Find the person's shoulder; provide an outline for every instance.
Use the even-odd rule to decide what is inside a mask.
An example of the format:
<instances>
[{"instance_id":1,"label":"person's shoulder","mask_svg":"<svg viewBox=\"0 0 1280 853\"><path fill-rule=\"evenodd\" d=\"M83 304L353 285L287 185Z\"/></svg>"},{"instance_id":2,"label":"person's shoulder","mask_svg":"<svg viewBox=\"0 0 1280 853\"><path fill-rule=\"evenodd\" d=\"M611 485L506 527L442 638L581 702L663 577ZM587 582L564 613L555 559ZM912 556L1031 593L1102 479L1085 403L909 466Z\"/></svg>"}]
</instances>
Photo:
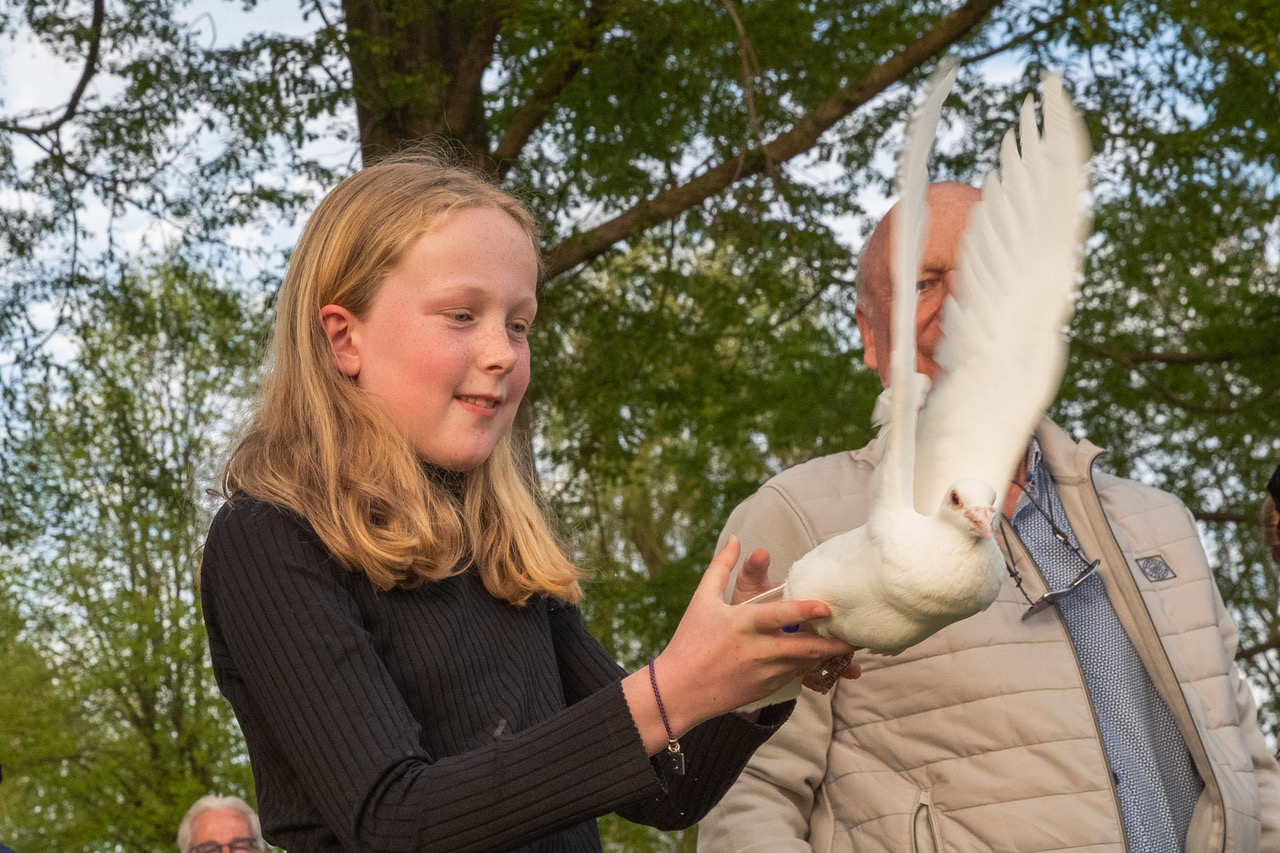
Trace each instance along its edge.
<instances>
[{"instance_id":1,"label":"person's shoulder","mask_svg":"<svg viewBox=\"0 0 1280 853\"><path fill-rule=\"evenodd\" d=\"M774 490L800 501L836 499L852 494L861 495L865 494L876 461L872 446L853 451L844 451L815 458L787 469L771 478L761 487L761 491Z\"/></svg>"},{"instance_id":2,"label":"person's shoulder","mask_svg":"<svg viewBox=\"0 0 1280 853\"><path fill-rule=\"evenodd\" d=\"M323 563L331 556L313 527L306 519L294 511L279 504L239 493L232 496L217 512L210 526L205 543L205 564L225 562L227 557L234 557L235 561L242 562L245 554L284 550L306 556L307 561Z\"/></svg>"},{"instance_id":3,"label":"person's shoulder","mask_svg":"<svg viewBox=\"0 0 1280 853\"><path fill-rule=\"evenodd\" d=\"M1181 512L1190 512L1182 500L1175 495L1160 488L1112 473L1098 470L1094 475L1094 482L1098 492L1105 502L1122 503L1136 510L1149 511L1171 510Z\"/></svg>"},{"instance_id":4,"label":"person's shoulder","mask_svg":"<svg viewBox=\"0 0 1280 853\"><path fill-rule=\"evenodd\" d=\"M287 566L310 577L341 577L345 574L312 526L300 515L282 505L237 493L219 509L209 529L201 561L201 583L204 588L211 583L231 587L245 583L258 583L265 568Z\"/></svg>"},{"instance_id":5,"label":"person's shoulder","mask_svg":"<svg viewBox=\"0 0 1280 853\"><path fill-rule=\"evenodd\" d=\"M1145 483L1107 473L1095 473L1094 483L1106 518L1124 546L1139 558L1145 558L1160 552L1169 562L1186 566L1197 565L1208 572L1196 522L1192 512L1177 496Z\"/></svg>"},{"instance_id":6,"label":"person's shoulder","mask_svg":"<svg viewBox=\"0 0 1280 853\"><path fill-rule=\"evenodd\" d=\"M1115 474L1102 467L1107 456L1105 450L1083 438L1078 440L1071 437L1046 417L1036 429L1036 438L1056 483L1090 483L1101 499L1108 516L1115 520L1118 515L1174 513L1189 516L1189 511L1178 497L1155 486Z\"/></svg>"},{"instance_id":7,"label":"person's shoulder","mask_svg":"<svg viewBox=\"0 0 1280 853\"><path fill-rule=\"evenodd\" d=\"M309 532L311 528L304 518L291 510L273 502L258 499L243 493L236 493L223 503L215 515L209 531L210 539L241 535L260 535L264 533L291 534Z\"/></svg>"},{"instance_id":8,"label":"person's shoulder","mask_svg":"<svg viewBox=\"0 0 1280 853\"><path fill-rule=\"evenodd\" d=\"M762 536L772 551L778 547L778 541L790 535L800 536L808 547L860 523L868 508L871 476L875 469L876 455L863 448L818 457L781 472L767 481L752 495L740 503L730 515L725 530L736 534L746 543L750 534Z\"/></svg>"}]
</instances>

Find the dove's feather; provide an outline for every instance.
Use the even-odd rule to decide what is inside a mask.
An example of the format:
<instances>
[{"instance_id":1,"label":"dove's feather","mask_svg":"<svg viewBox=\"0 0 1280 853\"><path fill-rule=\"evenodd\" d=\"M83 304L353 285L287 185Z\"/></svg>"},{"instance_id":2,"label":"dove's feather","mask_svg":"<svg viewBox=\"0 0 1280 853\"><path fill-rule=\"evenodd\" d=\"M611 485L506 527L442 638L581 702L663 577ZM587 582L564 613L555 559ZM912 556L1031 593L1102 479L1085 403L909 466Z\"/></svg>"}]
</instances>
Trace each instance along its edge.
<instances>
[{"instance_id":1,"label":"dove's feather","mask_svg":"<svg viewBox=\"0 0 1280 853\"><path fill-rule=\"evenodd\" d=\"M927 233L926 164L941 105L955 72L949 66L933 76L930 91L913 118L900 167L898 190L901 196L892 229L893 302L890 385L904 393L888 395L888 419L881 432L886 445L865 524L819 544L791 565L785 585L786 598L826 600L832 616L810 622L814 629L880 653L895 655L949 624L987 608L998 595L1005 574L1003 557L989 534L998 484L1006 482L1035 420L1051 400L1061 375L1064 352L1061 327L1069 314L1085 220L1080 207L1086 149L1081 126L1055 79L1045 80L1045 135L1039 137L1030 103L1021 114L1022 154L1008 135L1002 149L1003 178L988 178L982 201L971 212L959 264L957 294L943 309L943 341L934 355L943 369L917 420L916 405L915 278Z\"/></svg>"},{"instance_id":2,"label":"dove's feather","mask_svg":"<svg viewBox=\"0 0 1280 853\"><path fill-rule=\"evenodd\" d=\"M956 291L944 306L941 322L943 337L934 355L942 370L918 420L914 492L917 511L930 513L938 506L951 482L971 477L995 486L1000 507L1011 475L1037 422L1056 395L1066 363L1066 331L1079 278L1080 250L1089 225L1087 195L1089 144L1084 125L1063 90L1059 76L1042 80L1043 135L1038 131L1031 97L1023 106L1020 125L1021 154L1010 130L1001 147L1000 175L987 175L981 198L969 215L958 261Z\"/></svg>"},{"instance_id":3,"label":"dove's feather","mask_svg":"<svg viewBox=\"0 0 1280 853\"><path fill-rule=\"evenodd\" d=\"M788 599L816 598L830 605L831 616L809 622L818 633L836 637L879 654L895 655L955 621L986 609L998 595L1005 568L999 551L990 540L979 540L936 518L908 511L884 514L862 526L821 543L793 565L786 581Z\"/></svg>"},{"instance_id":4,"label":"dove's feather","mask_svg":"<svg viewBox=\"0 0 1280 853\"><path fill-rule=\"evenodd\" d=\"M956 78L958 62L949 56L942 61L927 81L925 97L910 119L897 178L897 190L900 197L891 234L893 280L891 377L890 387L915 389L915 320L917 296L916 275L927 241L929 216L926 195L928 180L928 159L934 143L942 106ZM887 427L885 457L878 473L876 508L894 511L911 509L915 448L911 437L916 434L917 405L914 393L890 396L890 415Z\"/></svg>"},{"instance_id":5,"label":"dove's feather","mask_svg":"<svg viewBox=\"0 0 1280 853\"><path fill-rule=\"evenodd\" d=\"M991 539L978 539L957 515L944 517L937 505L920 514L911 504L917 409L929 381L916 373L916 275L928 236L927 163L942 105L955 77L955 62L949 61L931 76L927 95L912 117L898 176L899 199L891 231L893 282L890 387L900 393L887 393L888 419L879 433L886 443L885 455L872 482L871 506L866 524L821 543L792 564L786 582L786 598L814 598L830 604L832 616L809 623L820 633L833 635L877 653L896 654L952 622L985 609L998 594L1004 564ZM988 499L992 489L979 483Z\"/></svg>"}]
</instances>

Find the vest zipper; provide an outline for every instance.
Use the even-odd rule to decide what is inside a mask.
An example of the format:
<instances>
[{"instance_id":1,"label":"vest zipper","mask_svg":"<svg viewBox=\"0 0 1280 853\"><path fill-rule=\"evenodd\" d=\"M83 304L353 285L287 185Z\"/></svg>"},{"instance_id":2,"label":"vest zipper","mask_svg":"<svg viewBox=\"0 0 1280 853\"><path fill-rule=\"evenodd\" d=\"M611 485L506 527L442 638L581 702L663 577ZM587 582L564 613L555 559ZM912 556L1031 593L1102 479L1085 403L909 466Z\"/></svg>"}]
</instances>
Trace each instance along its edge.
<instances>
[{"instance_id":1,"label":"vest zipper","mask_svg":"<svg viewBox=\"0 0 1280 853\"><path fill-rule=\"evenodd\" d=\"M1221 790L1202 738L1188 703L1182 693L1181 687L1155 625L1120 545L1107 519L1094 476L1093 462L1105 454L1099 453L1088 465L1088 491L1093 500L1081 500L1087 521L1099 546L1104 552L1104 562L1124 570L1116 580L1116 592L1124 600L1127 610L1144 617L1159 653L1159 660L1167 670L1165 674L1175 685L1176 702L1190 721L1191 738L1184 737L1197 771L1207 789L1212 788L1215 801L1222 816L1220 850L1226 851L1226 814ZM1173 712L1174 706L1163 692L1157 692Z\"/></svg>"}]
</instances>

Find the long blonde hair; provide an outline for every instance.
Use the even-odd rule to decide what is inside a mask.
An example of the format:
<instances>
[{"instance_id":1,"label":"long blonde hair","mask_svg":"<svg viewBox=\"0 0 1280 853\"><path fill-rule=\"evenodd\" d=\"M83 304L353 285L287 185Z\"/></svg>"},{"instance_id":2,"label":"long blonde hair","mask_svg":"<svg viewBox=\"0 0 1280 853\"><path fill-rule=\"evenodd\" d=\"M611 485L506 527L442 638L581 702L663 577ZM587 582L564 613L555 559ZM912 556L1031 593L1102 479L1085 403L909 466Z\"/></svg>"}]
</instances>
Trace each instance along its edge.
<instances>
[{"instance_id":1,"label":"long blonde hair","mask_svg":"<svg viewBox=\"0 0 1280 853\"><path fill-rule=\"evenodd\" d=\"M464 475L461 501L432 479L395 425L335 363L319 314L322 305L336 304L363 318L385 279L419 237L438 226L449 211L490 206L510 214L538 248L537 222L522 204L474 172L431 155L417 154L387 158L343 180L321 201L302 233L279 292L276 320L259 395L247 429L230 454L223 476L223 493L230 501L238 492L283 506L308 520L332 555L349 571L365 573L378 588L411 587L462 571L469 555L490 594L519 605L536 595L552 595L576 602L581 595L579 570L569 562L535 495L531 463L518 457L508 433L482 465Z\"/></svg>"}]
</instances>

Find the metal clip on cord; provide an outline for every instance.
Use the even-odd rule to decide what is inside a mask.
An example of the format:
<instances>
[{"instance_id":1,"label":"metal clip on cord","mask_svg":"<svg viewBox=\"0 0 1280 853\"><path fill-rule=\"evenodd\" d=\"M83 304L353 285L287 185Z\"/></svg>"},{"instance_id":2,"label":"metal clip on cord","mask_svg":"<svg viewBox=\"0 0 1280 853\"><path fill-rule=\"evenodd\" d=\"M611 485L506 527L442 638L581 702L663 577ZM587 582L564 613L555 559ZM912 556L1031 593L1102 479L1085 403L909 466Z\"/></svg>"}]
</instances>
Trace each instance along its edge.
<instances>
[{"instance_id":1,"label":"metal clip on cord","mask_svg":"<svg viewBox=\"0 0 1280 853\"><path fill-rule=\"evenodd\" d=\"M1054 604L1060 599L1073 592L1086 580L1095 573L1101 561L1096 559L1084 568L1070 583L1067 587L1048 591L1035 600L1021 617L1023 621Z\"/></svg>"}]
</instances>

